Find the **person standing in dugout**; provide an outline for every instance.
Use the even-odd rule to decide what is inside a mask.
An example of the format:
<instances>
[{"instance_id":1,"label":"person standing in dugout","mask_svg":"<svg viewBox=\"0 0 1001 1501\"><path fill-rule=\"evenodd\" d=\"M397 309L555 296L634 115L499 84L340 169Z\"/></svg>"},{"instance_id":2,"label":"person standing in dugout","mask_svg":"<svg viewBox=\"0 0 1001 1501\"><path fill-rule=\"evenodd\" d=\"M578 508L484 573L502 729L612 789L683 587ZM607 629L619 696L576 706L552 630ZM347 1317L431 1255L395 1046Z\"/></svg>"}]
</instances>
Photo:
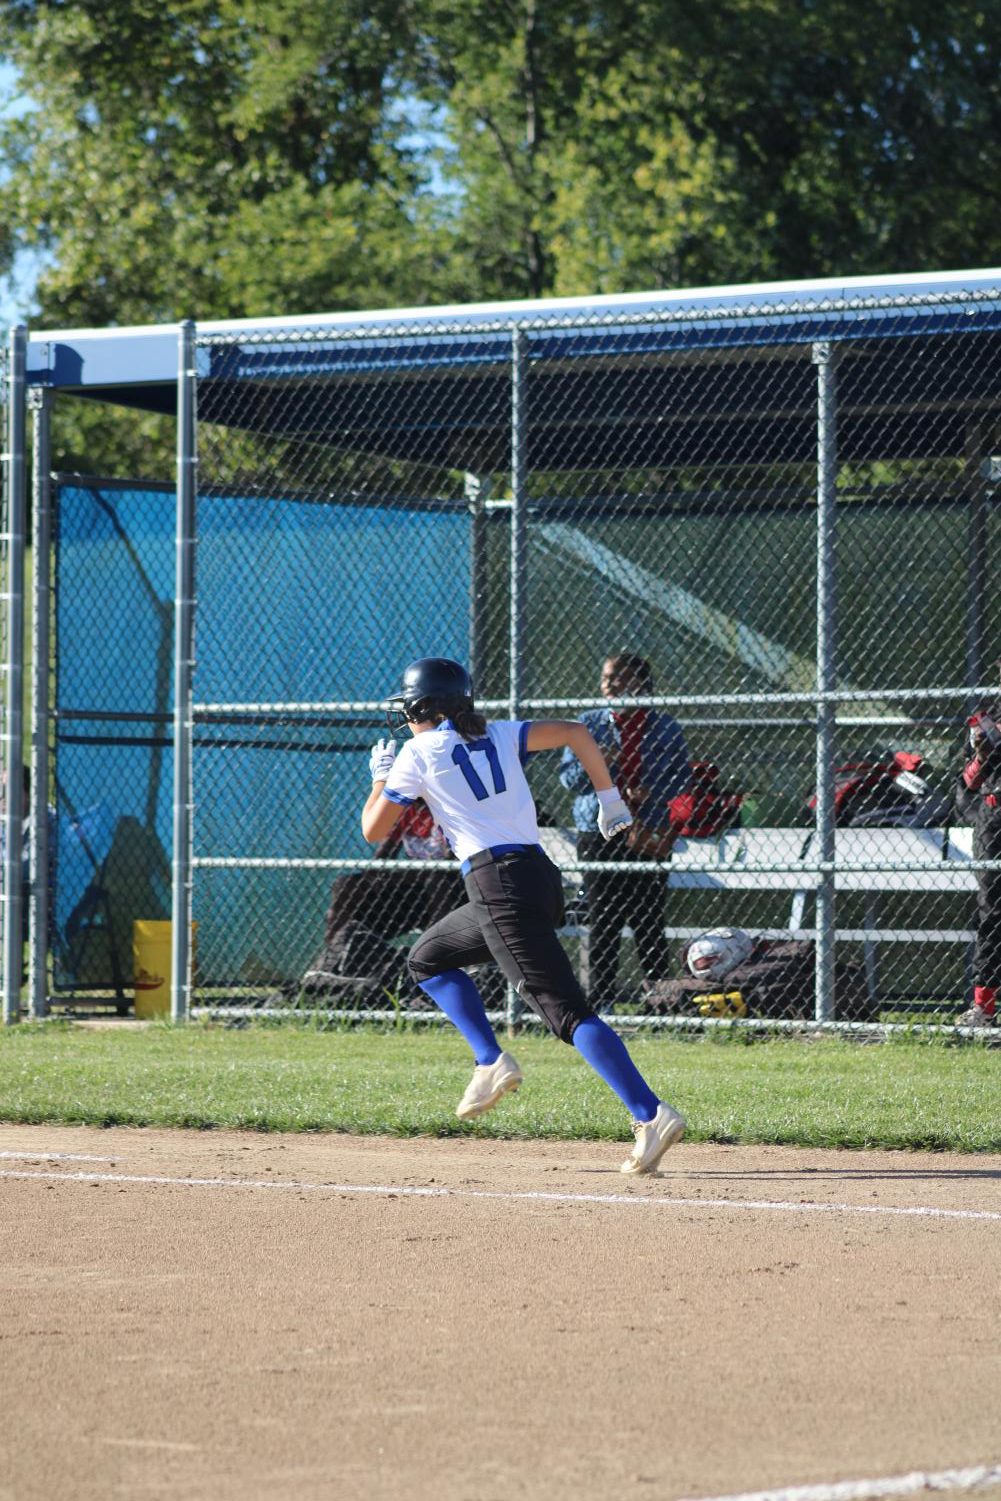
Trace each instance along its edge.
<instances>
[{"instance_id":1,"label":"person standing in dugout","mask_svg":"<svg viewBox=\"0 0 1001 1501\"><path fill-rule=\"evenodd\" d=\"M960 780L960 799L968 808L972 802L974 860L1001 860L1001 698L969 720L965 763ZM957 1018L957 1024L977 1028L989 1027L995 1022L998 993L1001 986L1001 870L976 870L977 906L973 1004Z\"/></svg>"},{"instance_id":2,"label":"person standing in dugout","mask_svg":"<svg viewBox=\"0 0 1001 1501\"><path fill-rule=\"evenodd\" d=\"M647 861L668 856L673 839L668 804L688 789L691 781L689 755L682 730L675 719L662 711L626 702L619 708L587 710L580 718L601 748L634 820L624 840L607 847L598 827L598 803L586 772L569 745L564 752L559 777L565 787L576 794L573 807L579 858L589 861ZM648 993L667 977L672 966L664 933L666 882L661 872L589 871L584 877L589 927L589 995L615 1000L622 927L631 926ZM605 698L620 701L653 695L652 664L639 655L622 651L609 657L603 664L599 688Z\"/></svg>"},{"instance_id":3,"label":"person standing in dugout","mask_svg":"<svg viewBox=\"0 0 1001 1501\"><path fill-rule=\"evenodd\" d=\"M541 849L535 804L523 769L530 753L570 747L589 777L598 803L598 828L606 841L627 830L633 819L612 780L599 746L585 725L569 721L488 721L474 709L472 684L465 667L449 659L423 657L404 669L401 689L389 698L387 720L391 730L409 729L412 736L397 752L395 739L378 741L371 754L372 789L362 812L362 832L371 844L385 838L405 808L423 797L459 861L468 901L423 932L407 958L413 979L449 1018L472 1048L475 1064L472 1079L455 1112L462 1121L481 1116L523 1081L517 1061L498 1044L478 988L465 968L493 960L557 1038L573 1046L626 1106L632 1118L635 1144L620 1171L632 1174L654 1172L666 1150L682 1136L686 1124L679 1113L659 1099L636 1068L621 1038L590 1008L555 931L564 918L561 873Z\"/></svg>"}]
</instances>

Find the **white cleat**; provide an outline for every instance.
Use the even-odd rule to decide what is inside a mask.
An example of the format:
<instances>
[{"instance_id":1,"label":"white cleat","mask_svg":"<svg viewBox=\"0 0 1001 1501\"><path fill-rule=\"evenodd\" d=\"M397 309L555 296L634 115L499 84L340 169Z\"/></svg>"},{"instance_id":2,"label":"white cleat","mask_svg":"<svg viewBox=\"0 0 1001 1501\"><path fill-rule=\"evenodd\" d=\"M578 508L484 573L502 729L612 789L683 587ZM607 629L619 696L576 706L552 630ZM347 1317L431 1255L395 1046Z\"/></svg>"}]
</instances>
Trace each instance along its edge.
<instances>
[{"instance_id":1,"label":"white cleat","mask_svg":"<svg viewBox=\"0 0 1001 1501\"><path fill-rule=\"evenodd\" d=\"M648 1122L633 1121L632 1126L636 1141L631 1154L622 1165L620 1171L627 1174L646 1174L654 1172L664 1154L684 1134L686 1123L682 1116L665 1103L660 1103L653 1119Z\"/></svg>"},{"instance_id":2,"label":"white cleat","mask_svg":"<svg viewBox=\"0 0 1001 1501\"><path fill-rule=\"evenodd\" d=\"M523 1081L522 1072L513 1057L508 1052L502 1052L493 1064L475 1066L472 1079L455 1111L460 1120L474 1119L490 1111L504 1095L517 1089Z\"/></svg>"}]
</instances>

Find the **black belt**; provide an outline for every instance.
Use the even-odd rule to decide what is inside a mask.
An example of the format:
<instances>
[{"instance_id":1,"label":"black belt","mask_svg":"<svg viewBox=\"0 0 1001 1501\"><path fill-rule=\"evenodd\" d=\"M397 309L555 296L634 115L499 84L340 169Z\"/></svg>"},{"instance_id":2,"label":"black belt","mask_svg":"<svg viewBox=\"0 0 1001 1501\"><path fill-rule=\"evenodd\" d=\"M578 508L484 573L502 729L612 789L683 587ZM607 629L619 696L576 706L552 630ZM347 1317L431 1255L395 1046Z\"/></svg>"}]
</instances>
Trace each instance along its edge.
<instances>
[{"instance_id":1,"label":"black belt","mask_svg":"<svg viewBox=\"0 0 1001 1501\"><path fill-rule=\"evenodd\" d=\"M500 844L477 852L460 863L460 872L464 876L471 871L493 863L508 854L536 852L542 852L542 846L537 844Z\"/></svg>"}]
</instances>

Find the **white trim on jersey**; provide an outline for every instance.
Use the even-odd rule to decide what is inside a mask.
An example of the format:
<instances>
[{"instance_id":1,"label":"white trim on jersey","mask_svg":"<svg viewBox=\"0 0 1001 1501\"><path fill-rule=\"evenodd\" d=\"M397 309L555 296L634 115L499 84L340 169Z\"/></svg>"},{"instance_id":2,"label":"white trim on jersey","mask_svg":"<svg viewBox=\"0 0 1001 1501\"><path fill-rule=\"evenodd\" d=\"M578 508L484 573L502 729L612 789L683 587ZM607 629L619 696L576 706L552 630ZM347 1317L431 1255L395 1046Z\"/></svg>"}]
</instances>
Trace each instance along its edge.
<instances>
[{"instance_id":1,"label":"white trim on jersey","mask_svg":"<svg viewBox=\"0 0 1001 1501\"><path fill-rule=\"evenodd\" d=\"M387 779L382 794L392 801L407 806L422 797L461 863L479 851L503 844L537 845L540 837L534 800L524 772L529 721L502 721L489 723L484 738L466 742L448 719L434 730L423 731L402 745Z\"/></svg>"}]
</instances>

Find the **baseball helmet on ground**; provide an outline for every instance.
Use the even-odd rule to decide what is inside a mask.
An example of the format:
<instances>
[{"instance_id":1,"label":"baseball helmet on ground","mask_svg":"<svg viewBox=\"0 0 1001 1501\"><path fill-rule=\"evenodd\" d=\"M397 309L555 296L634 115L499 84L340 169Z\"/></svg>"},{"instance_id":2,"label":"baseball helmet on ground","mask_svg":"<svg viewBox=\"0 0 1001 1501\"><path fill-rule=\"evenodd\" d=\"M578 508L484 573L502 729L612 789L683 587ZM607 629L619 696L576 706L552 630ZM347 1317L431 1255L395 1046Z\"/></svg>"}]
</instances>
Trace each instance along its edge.
<instances>
[{"instance_id":1,"label":"baseball helmet on ground","mask_svg":"<svg viewBox=\"0 0 1001 1501\"><path fill-rule=\"evenodd\" d=\"M692 941L688 946L685 958L690 972L697 978L717 982L749 957L754 946L754 940L743 930L738 928L720 927L708 930Z\"/></svg>"},{"instance_id":2,"label":"baseball helmet on ground","mask_svg":"<svg viewBox=\"0 0 1001 1501\"><path fill-rule=\"evenodd\" d=\"M418 721L435 713L449 714L473 704L473 685L467 670L459 663L450 659L424 658L410 663L404 670L400 689L387 698L387 722L392 729L400 728L408 721Z\"/></svg>"}]
</instances>

